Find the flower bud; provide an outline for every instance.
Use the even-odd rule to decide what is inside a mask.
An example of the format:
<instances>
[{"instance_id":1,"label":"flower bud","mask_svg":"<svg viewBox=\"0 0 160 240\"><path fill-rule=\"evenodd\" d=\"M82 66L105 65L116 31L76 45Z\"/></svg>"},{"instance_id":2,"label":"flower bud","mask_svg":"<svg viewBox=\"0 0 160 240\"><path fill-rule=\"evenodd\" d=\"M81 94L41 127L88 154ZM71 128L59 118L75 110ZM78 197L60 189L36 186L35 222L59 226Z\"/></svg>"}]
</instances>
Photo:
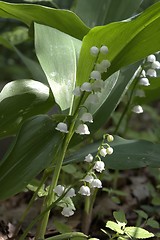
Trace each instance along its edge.
<instances>
[{"instance_id":1,"label":"flower bud","mask_svg":"<svg viewBox=\"0 0 160 240\"><path fill-rule=\"evenodd\" d=\"M108 135L107 137L107 141L110 142L111 142L115 139L114 138L112 135Z\"/></svg>"},{"instance_id":2,"label":"flower bud","mask_svg":"<svg viewBox=\"0 0 160 240\"><path fill-rule=\"evenodd\" d=\"M104 54L105 56L108 52L108 47L104 45L100 48L100 53Z\"/></svg>"},{"instance_id":3,"label":"flower bud","mask_svg":"<svg viewBox=\"0 0 160 240\"><path fill-rule=\"evenodd\" d=\"M112 147L108 147L106 150L107 154L111 155L113 152L113 148Z\"/></svg>"},{"instance_id":4,"label":"flower bud","mask_svg":"<svg viewBox=\"0 0 160 240\"><path fill-rule=\"evenodd\" d=\"M106 150L103 146L100 150L100 152L99 152L102 157L105 157L107 154Z\"/></svg>"},{"instance_id":5,"label":"flower bud","mask_svg":"<svg viewBox=\"0 0 160 240\"><path fill-rule=\"evenodd\" d=\"M93 56L97 56L99 52L99 50L96 46L92 46L90 49L90 54Z\"/></svg>"}]
</instances>

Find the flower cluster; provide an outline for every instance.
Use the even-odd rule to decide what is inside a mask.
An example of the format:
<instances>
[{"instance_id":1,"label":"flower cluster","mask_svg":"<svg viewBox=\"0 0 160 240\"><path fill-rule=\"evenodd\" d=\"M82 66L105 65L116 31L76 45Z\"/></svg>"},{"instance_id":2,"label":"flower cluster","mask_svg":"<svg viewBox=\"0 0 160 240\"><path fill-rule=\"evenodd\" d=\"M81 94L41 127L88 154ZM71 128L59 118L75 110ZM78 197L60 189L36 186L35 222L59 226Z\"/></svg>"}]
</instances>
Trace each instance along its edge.
<instances>
[{"instance_id":1,"label":"flower cluster","mask_svg":"<svg viewBox=\"0 0 160 240\"><path fill-rule=\"evenodd\" d=\"M69 217L73 215L74 213L75 208L73 203L71 199L72 197L76 196L75 189L73 188L68 189L70 190L65 189L65 187L61 185L57 185L54 189L53 191L56 193L57 197L59 197L63 195L64 194L65 194L64 198L61 200L59 205L64 208L63 209L61 212L62 215L66 217ZM66 195L65 193L66 191Z\"/></svg>"},{"instance_id":2,"label":"flower cluster","mask_svg":"<svg viewBox=\"0 0 160 240\"><path fill-rule=\"evenodd\" d=\"M111 63L106 59L105 59L100 62L101 63L96 63L94 68L92 72L90 74L89 82L84 82L81 86L77 86L73 91L73 94L76 96L82 96L80 95L84 92L92 92L92 94L97 92L101 92L101 91L104 87L104 82L102 79L101 74L108 71L106 70L110 67ZM99 48L95 46L91 47L90 49L90 53L93 57L97 57L99 53L100 54L104 56L108 53L108 47L104 45Z\"/></svg>"},{"instance_id":3,"label":"flower cluster","mask_svg":"<svg viewBox=\"0 0 160 240\"><path fill-rule=\"evenodd\" d=\"M85 177L81 180L85 183L80 187L78 193L85 196L90 196L91 194L91 189L96 188L102 188L102 184L101 180L97 178L96 172L99 173L103 173L101 172L105 170L105 164L102 160L101 157L105 157L107 154L110 155L113 153L113 149L108 143L113 141L114 139L114 137L112 135L106 134L101 145L98 149L97 156L96 154L95 159L90 153L86 156L85 157L84 161L90 164L91 166L89 171ZM107 142L104 141L107 140Z\"/></svg>"},{"instance_id":4,"label":"flower cluster","mask_svg":"<svg viewBox=\"0 0 160 240\"><path fill-rule=\"evenodd\" d=\"M142 70L139 77L139 85L142 86L146 86L146 87L150 85L149 79L147 78L152 77L157 77L157 73L156 70L159 69L160 69L160 62L156 60L156 56L153 54L151 54L145 59L143 64L142 66ZM133 112L138 114L143 113L143 108L141 107L143 106L137 105L132 108L132 110ZM141 89L137 89L135 93L135 96L141 97L145 97L145 92Z\"/></svg>"}]
</instances>

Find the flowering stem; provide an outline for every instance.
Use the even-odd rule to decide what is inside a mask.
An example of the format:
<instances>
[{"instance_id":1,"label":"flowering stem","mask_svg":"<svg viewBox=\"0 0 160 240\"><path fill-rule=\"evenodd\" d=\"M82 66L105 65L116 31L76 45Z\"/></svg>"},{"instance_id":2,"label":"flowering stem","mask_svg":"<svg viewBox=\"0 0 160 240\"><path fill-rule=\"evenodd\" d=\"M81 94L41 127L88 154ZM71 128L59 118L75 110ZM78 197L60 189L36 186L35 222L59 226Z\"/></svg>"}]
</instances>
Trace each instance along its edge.
<instances>
[{"instance_id":1,"label":"flowering stem","mask_svg":"<svg viewBox=\"0 0 160 240\"><path fill-rule=\"evenodd\" d=\"M134 92L135 89L138 82L139 78L136 78L133 88L132 88L130 96L128 101L121 116L115 129L114 134L118 134L117 133L122 122L125 116L125 115L127 112L132 101L133 96Z\"/></svg>"},{"instance_id":2,"label":"flowering stem","mask_svg":"<svg viewBox=\"0 0 160 240\"><path fill-rule=\"evenodd\" d=\"M73 135L73 131L75 123L76 115L71 125L68 133L65 138L61 148L56 157L57 159L55 166L55 167L51 184L49 188L48 194L44 201L43 208L42 206L42 211L49 207L55 200L55 195L54 191L53 191L57 184L59 177L61 169L63 162L67 149L69 143ZM46 230L48 222L50 211L49 209L45 214L40 224L38 230L37 228L37 233L35 239L44 239L44 237Z\"/></svg>"}]
</instances>

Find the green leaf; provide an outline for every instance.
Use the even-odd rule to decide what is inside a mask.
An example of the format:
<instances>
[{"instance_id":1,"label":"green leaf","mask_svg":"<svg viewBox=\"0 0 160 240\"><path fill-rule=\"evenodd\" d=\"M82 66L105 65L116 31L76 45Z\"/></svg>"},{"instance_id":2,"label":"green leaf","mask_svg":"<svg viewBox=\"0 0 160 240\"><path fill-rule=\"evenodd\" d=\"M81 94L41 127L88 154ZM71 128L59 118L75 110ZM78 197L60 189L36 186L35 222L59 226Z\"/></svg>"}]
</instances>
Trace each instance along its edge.
<instances>
[{"instance_id":1,"label":"green leaf","mask_svg":"<svg viewBox=\"0 0 160 240\"><path fill-rule=\"evenodd\" d=\"M14 50L26 66L31 73L34 79L47 85L49 85L46 77L45 74L42 69L41 65L37 62L29 58L22 54L22 52L21 52L15 47L14 46Z\"/></svg>"},{"instance_id":2,"label":"green leaf","mask_svg":"<svg viewBox=\"0 0 160 240\"><path fill-rule=\"evenodd\" d=\"M153 228L159 229L160 227L159 223L157 223L159 222L153 219L154 218L149 218L146 223L146 225L147 225Z\"/></svg>"},{"instance_id":3,"label":"green leaf","mask_svg":"<svg viewBox=\"0 0 160 240\"><path fill-rule=\"evenodd\" d=\"M139 216L140 217L146 219L148 218L148 215L146 214L147 213L142 210L134 210Z\"/></svg>"},{"instance_id":4,"label":"green leaf","mask_svg":"<svg viewBox=\"0 0 160 240\"><path fill-rule=\"evenodd\" d=\"M112 221L107 221L106 226L108 228L109 228L114 231L120 234L123 234L124 232L118 224Z\"/></svg>"},{"instance_id":5,"label":"green leaf","mask_svg":"<svg viewBox=\"0 0 160 240\"><path fill-rule=\"evenodd\" d=\"M45 85L37 81L31 80L16 80L5 85L0 94L0 137L11 135L15 133L22 122L28 118L37 114L45 113L53 106L54 102L53 96L50 92L49 88Z\"/></svg>"},{"instance_id":6,"label":"green leaf","mask_svg":"<svg viewBox=\"0 0 160 240\"><path fill-rule=\"evenodd\" d=\"M79 53L81 46L81 41L78 40L56 29L39 24L35 24L35 41L36 53L40 62L42 68L46 74L48 81L56 101L58 103L62 110L66 110L66 109L71 107L73 99L73 95L72 93L75 86L76 76L76 72L77 64Z\"/></svg>"},{"instance_id":7,"label":"green leaf","mask_svg":"<svg viewBox=\"0 0 160 240\"><path fill-rule=\"evenodd\" d=\"M115 211L114 210L113 215L118 224L119 225L123 227L127 224L127 219L126 221L125 213L121 210L117 211Z\"/></svg>"},{"instance_id":8,"label":"green leaf","mask_svg":"<svg viewBox=\"0 0 160 240\"><path fill-rule=\"evenodd\" d=\"M148 166L158 168L156 167L160 167L160 161L159 157L160 153L160 145L158 144L154 144L148 141L140 140L127 140L120 137L115 136L115 140L111 143L109 144L113 147L114 151L112 155L108 155L102 160L106 163L106 168L113 169L120 169L118 170L130 169L139 168ZM67 164L76 161L83 161L85 156L89 154L90 153L94 155L95 156L99 147L101 143L101 141L99 141L99 142L91 144L88 145L75 152L74 154L67 158L66 158L64 163Z\"/></svg>"},{"instance_id":9,"label":"green leaf","mask_svg":"<svg viewBox=\"0 0 160 240\"><path fill-rule=\"evenodd\" d=\"M31 22L36 22L42 24L53 27L76 38L81 39L84 37L89 30L79 18L80 17L76 16L73 12L66 10L60 10L43 6L32 4L13 4L0 1L0 17L5 18L13 18L23 22L29 26L33 23Z\"/></svg>"},{"instance_id":10,"label":"green leaf","mask_svg":"<svg viewBox=\"0 0 160 240\"><path fill-rule=\"evenodd\" d=\"M105 26L99 26L91 29L88 33L83 40L79 61L77 72L77 85L80 86L84 82L88 82L90 74L94 67L95 61L101 62L106 57L100 53L97 59L89 53L92 46L96 46L100 48L103 45L107 45L109 49L109 53L107 55L107 59L112 63L106 74L104 74L103 79L105 79L118 70L124 66L134 63L144 58L148 55L157 51L160 49L160 31L159 27L160 21L160 1L143 12L142 14L132 21L112 23Z\"/></svg>"},{"instance_id":11,"label":"green leaf","mask_svg":"<svg viewBox=\"0 0 160 240\"><path fill-rule=\"evenodd\" d=\"M154 234L149 232L146 230L139 227L126 227L125 229L125 233L131 237L133 237L139 239L144 239L154 237Z\"/></svg>"},{"instance_id":12,"label":"green leaf","mask_svg":"<svg viewBox=\"0 0 160 240\"><path fill-rule=\"evenodd\" d=\"M0 199L4 199L9 197L19 192L25 188L30 181L49 165L55 158L57 150L61 143L63 136L63 134L55 130L55 124L48 116L44 115L40 115L32 118L26 121L22 126L10 150L6 156L1 160L0 167Z\"/></svg>"},{"instance_id":13,"label":"green leaf","mask_svg":"<svg viewBox=\"0 0 160 240\"><path fill-rule=\"evenodd\" d=\"M72 231L71 227L70 227L64 223L60 222L62 221L54 220L54 225L56 229L59 233L64 233L71 232Z\"/></svg>"},{"instance_id":14,"label":"green leaf","mask_svg":"<svg viewBox=\"0 0 160 240\"><path fill-rule=\"evenodd\" d=\"M107 23L112 22L123 20L132 16L133 13L137 10L140 5L142 1L142 0L114 0L103 0L99 1L95 0L78 0L77 2L76 0L76 5L72 10L85 22L87 26L92 27L96 25L103 25Z\"/></svg>"}]
</instances>

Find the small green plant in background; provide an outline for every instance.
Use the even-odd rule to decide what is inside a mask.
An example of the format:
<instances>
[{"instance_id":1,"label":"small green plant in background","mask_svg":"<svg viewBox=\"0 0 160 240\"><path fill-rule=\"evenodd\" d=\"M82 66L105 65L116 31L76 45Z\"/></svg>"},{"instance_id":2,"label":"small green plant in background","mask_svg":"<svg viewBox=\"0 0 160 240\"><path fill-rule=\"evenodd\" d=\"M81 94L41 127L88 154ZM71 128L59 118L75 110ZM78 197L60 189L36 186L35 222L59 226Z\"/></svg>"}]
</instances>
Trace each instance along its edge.
<instances>
[{"instance_id":1,"label":"small green plant in background","mask_svg":"<svg viewBox=\"0 0 160 240\"><path fill-rule=\"evenodd\" d=\"M142 228L137 226L137 227L132 226L130 227L126 226L127 224L127 220L123 211L117 211L113 212L113 215L116 221L117 222L111 221L107 221L106 226L108 228L117 233L110 235L107 231L103 230L103 232L107 234L109 237L109 239L116 239L120 240L131 239L146 239L154 237L154 234Z\"/></svg>"}]
</instances>

